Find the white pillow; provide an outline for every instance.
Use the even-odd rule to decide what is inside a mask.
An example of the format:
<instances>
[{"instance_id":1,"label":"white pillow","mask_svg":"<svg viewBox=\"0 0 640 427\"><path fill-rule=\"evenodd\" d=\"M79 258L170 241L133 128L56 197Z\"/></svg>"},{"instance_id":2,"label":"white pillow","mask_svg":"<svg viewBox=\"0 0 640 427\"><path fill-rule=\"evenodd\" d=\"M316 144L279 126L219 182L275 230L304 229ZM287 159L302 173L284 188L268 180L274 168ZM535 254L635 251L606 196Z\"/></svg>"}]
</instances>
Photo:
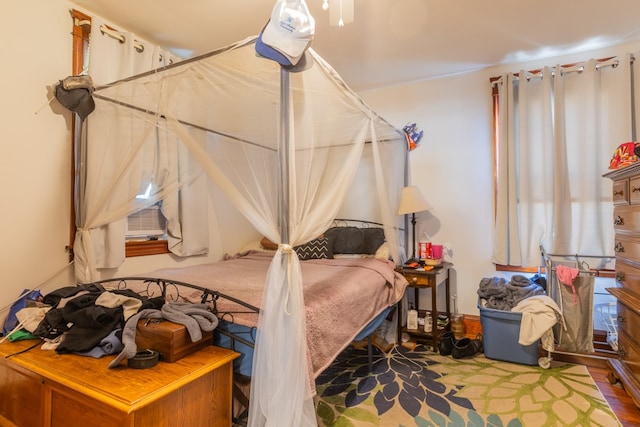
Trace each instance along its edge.
<instances>
[{"instance_id":1,"label":"white pillow","mask_svg":"<svg viewBox=\"0 0 640 427\"><path fill-rule=\"evenodd\" d=\"M375 258L380 259L388 260L391 256L389 246L388 248L387 242L384 242L377 250L375 254Z\"/></svg>"},{"instance_id":2,"label":"white pillow","mask_svg":"<svg viewBox=\"0 0 640 427\"><path fill-rule=\"evenodd\" d=\"M252 250L262 251L266 251L266 249L262 246L260 241L258 240L259 241L254 241L249 243L241 248L239 252L244 252Z\"/></svg>"},{"instance_id":3,"label":"white pillow","mask_svg":"<svg viewBox=\"0 0 640 427\"><path fill-rule=\"evenodd\" d=\"M357 259L374 258L374 254L334 254L333 258L336 259Z\"/></svg>"}]
</instances>

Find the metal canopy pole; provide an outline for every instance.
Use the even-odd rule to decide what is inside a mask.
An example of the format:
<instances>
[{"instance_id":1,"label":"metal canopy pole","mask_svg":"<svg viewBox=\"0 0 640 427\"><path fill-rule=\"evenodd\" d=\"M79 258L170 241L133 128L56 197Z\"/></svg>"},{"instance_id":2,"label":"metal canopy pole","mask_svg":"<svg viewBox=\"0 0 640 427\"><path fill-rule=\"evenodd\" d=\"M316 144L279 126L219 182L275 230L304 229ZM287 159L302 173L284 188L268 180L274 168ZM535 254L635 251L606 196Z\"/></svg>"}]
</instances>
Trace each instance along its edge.
<instances>
[{"instance_id":1,"label":"metal canopy pole","mask_svg":"<svg viewBox=\"0 0 640 427\"><path fill-rule=\"evenodd\" d=\"M289 71L283 67L280 67L280 95L281 99L280 110L280 130L279 157L280 165L279 220L279 225L281 237L281 243L290 244L289 219L289 206L290 194L289 179L290 161L289 157L290 141L290 104L289 106L290 76Z\"/></svg>"}]
</instances>

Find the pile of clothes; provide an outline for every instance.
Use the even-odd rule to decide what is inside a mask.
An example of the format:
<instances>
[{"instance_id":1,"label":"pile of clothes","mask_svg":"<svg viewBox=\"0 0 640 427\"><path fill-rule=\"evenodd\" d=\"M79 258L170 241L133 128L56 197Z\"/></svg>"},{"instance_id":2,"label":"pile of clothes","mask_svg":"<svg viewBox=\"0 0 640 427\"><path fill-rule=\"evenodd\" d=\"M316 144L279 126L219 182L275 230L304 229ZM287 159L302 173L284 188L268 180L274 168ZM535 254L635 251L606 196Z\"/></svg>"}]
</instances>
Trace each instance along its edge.
<instances>
[{"instance_id":1,"label":"pile of clothes","mask_svg":"<svg viewBox=\"0 0 640 427\"><path fill-rule=\"evenodd\" d=\"M164 297L149 298L127 289L106 290L102 285L93 283L60 288L44 296L38 304L21 308L16 314L16 323L4 339L12 341L16 339L37 338L44 340L43 349L54 350L58 353L73 353L98 358L108 355L120 353L108 367L115 367L121 360L133 358L136 352L135 339L135 332L138 320L142 318L164 319L185 325L192 341L196 342L202 338L202 331L211 331L217 327L218 319L206 304L198 304L174 302L166 302Z\"/></svg>"},{"instance_id":2,"label":"pile of clothes","mask_svg":"<svg viewBox=\"0 0 640 427\"><path fill-rule=\"evenodd\" d=\"M514 275L509 282L505 278L499 277L485 278L481 279L477 293L481 300L481 303L484 307L499 310L511 311L519 302L527 298L538 295L546 295L546 280L542 277L537 275L531 278L528 278L522 275Z\"/></svg>"}]
</instances>

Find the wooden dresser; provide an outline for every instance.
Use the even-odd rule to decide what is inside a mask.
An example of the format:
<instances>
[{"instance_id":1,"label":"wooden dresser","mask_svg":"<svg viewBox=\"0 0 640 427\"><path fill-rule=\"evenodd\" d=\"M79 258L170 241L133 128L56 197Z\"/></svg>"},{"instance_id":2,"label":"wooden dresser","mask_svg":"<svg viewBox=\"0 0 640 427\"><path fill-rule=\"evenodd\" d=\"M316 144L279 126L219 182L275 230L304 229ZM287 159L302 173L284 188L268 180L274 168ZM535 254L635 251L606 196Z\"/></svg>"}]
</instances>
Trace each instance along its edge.
<instances>
[{"instance_id":1,"label":"wooden dresser","mask_svg":"<svg viewBox=\"0 0 640 427\"><path fill-rule=\"evenodd\" d=\"M633 399L636 406L640 407L640 336L638 332L640 328L640 164L633 165L609 172L603 176L613 180L613 192L615 239L614 249L616 256L616 287L606 289L617 298L618 328L618 359L608 359L611 371L609 379L612 383L619 380Z\"/></svg>"},{"instance_id":2,"label":"wooden dresser","mask_svg":"<svg viewBox=\"0 0 640 427\"><path fill-rule=\"evenodd\" d=\"M0 426L98 427L103 426L155 427L162 426L203 426L230 427L232 423L231 415L232 383L232 362L239 354L227 349L208 346L173 363L160 362L150 369L130 369L125 361L117 368L109 369L108 365L114 356L107 356L100 359L70 354L59 355L55 351L39 349L39 345L20 354L38 341L36 340L0 343Z\"/></svg>"}]
</instances>

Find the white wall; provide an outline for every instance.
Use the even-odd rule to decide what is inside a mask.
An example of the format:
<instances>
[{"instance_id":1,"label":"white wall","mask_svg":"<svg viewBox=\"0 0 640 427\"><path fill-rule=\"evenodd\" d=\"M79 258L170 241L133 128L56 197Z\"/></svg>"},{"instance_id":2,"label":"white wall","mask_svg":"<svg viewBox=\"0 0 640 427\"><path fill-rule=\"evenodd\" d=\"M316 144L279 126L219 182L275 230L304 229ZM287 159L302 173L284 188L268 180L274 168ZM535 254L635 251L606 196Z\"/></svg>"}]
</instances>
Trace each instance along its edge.
<instances>
[{"instance_id":1,"label":"white wall","mask_svg":"<svg viewBox=\"0 0 640 427\"><path fill-rule=\"evenodd\" d=\"M402 127L408 122L414 122L425 132L418 147L409 153L411 183L418 186L434 209L417 214L416 239L423 237L425 232L430 236L433 243L450 243L452 251L444 257L455 264L452 274L452 294L456 294L459 312L475 313L478 276L492 272L491 255L492 182L491 153L491 100L488 81L482 73L475 73L398 87L388 88L362 93L363 98L382 116L398 127ZM430 301L426 294L421 299L421 308L426 308Z\"/></svg>"},{"instance_id":2,"label":"white wall","mask_svg":"<svg viewBox=\"0 0 640 427\"><path fill-rule=\"evenodd\" d=\"M417 149L409 153L412 183L418 185L434 209L417 215L417 239L426 230L434 243L450 243L452 250L444 259L453 262L452 295L456 293L458 312L477 315L477 286L483 277L510 276L496 271L491 261L493 212L492 115L490 77L523 69L533 69L546 65L564 64L594 58L602 58L640 50L640 42L612 48L557 57L539 61L491 68L472 73L367 91L360 94L380 115L399 127L414 121L425 133ZM420 300L422 309L430 306L430 296L425 291ZM606 172L609 163L604 163L601 173ZM439 308L445 300L438 298Z\"/></svg>"},{"instance_id":3,"label":"white wall","mask_svg":"<svg viewBox=\"0 0 640 427\"><path fill-rule=\"evenodd\" d=\"M70 74L72 43L69 3L61 0L12 0L3 3L0 21L2 67L0 73L0 92L2 96L2 121L0 182L2 198L2 209L0 213L3 240L0 255L0 308L4 307L24 288L32 288L51 276L67 264L69 256L64 247L69 243L70 185L70 152L69 115L48 107L40 108L47 100L50 86Z\"/></svg>"},{"instance_id":4,"label":"white wall","mask_svg":"<svg viewBox=\"0 0 640 427\"><path fill-rule=\"evenodd\" d=\"M55 101L41 108L47 101L53 85L72 73L72 19L69 11L76 6L65 0L11 0L3 2L0 17L0 55L4 59L0 74L0 93L2 93L0 163L0 183L2 199L0 218L3 246L0 252L0 323L4 320L7 308L23 289L39 288L43 292L73 283L70 274L68 246L70 230L71 114ZM219 259L224 252L233 252L257 238L255 232L234 208L226 208L218 212L220 222L224 223L233 217L237 227L225 227L219 236L212 236L210 259ZM171 255L129 258L121 268L104 271L102 277L144 272L159 268L203 262L207 257L182 260ZM213 203L220 205L218 196Z\"/></svg>"}]
</instances>

